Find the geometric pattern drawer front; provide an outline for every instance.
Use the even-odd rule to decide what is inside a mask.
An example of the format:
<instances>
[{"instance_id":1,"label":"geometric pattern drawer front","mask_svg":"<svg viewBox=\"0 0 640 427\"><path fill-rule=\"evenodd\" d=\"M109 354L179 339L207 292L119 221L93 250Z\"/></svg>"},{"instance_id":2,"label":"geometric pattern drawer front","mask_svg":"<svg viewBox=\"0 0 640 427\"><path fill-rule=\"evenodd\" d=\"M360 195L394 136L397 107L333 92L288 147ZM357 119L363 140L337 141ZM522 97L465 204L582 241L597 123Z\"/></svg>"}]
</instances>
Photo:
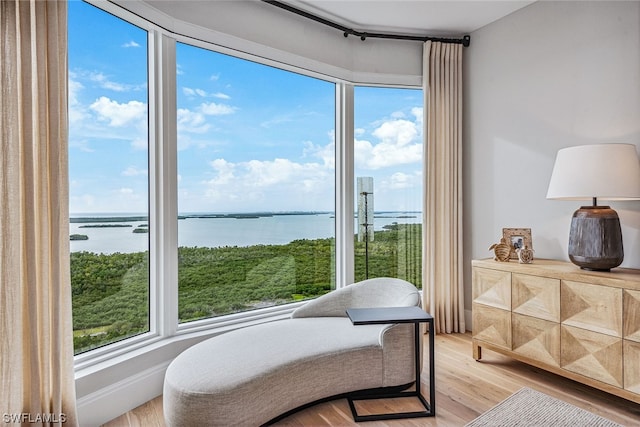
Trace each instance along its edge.
<instances>
[{"instance_id":1,"label":"geometric pattern drawer front","mask_svg":"<svg viewBox=\"0 0 640 427\"><path fill-rule=\"evenodd\" d=\"M623 296L624 303L623 314L623 321L624 325L623 330L623 334L624 338L636 342L640 342L640 291L625 290Z\"/></svg>"},{"instance_id":2,"label":"geometric pattern drawer front","mask_svg":"<svg viewBox=\"0 0 640 427\"><path fill-rule=\"evenodd\" d=\"M640 343L631 342L624 340L624 388L635 393L640 393Z\"/></svg>"},{"instance_id":3,"label":"geometric pattern drawer front","mask_svg":"<svg viewBox=\"0 0 640 427\"><path fill-rule=\"evenodd\" d=\"M561 320L564 325L573 326L617 337L622 337L622 289L610 287L563 280L561 284Z\"/></svg>"},{"instance_id":4,"label":"geometric pattern drawer front","mask_svg":"<svg viewBox=\"0 0 640 427\"><path fill-rule=\"evenodd\" d=\"M513 312L538 318L554 322L560 322L560 280L550 278L519 274L514 273L512 277L512 300Z\"/></svg>"},{"instance_id":5,"label":"geometric pattern drawer front","mask_svg":"<svg viewBox=\"0 0 640 427\"><path fill-rule=\"evenodd\" d=\"M508 350L512 349L511 338L511 312L487 306L481 304L473 303L472 310L472 322L473 338L490 343Z\"/></svg>"},{"instance_id":6,"label":"geometric pattern drawer front","mask_svg":"<svg viewBox=\"0 0 640 427\"><path fill-rule=\"evenodd\" d=\"M561 358L560 353L560 324L532 317L515 314L513 314L512 321L513 338L512 339L513 350L517 353L528 358L556 367L560 367Z\"/></svg>"},{"instance_id":7,"label":"geometric pattern drawer front","mask_svg":"<svg viewBox=\"0 0 640 427\"><path fill-rule=\"evenodd\" d=\"M562 325L561 330L561 367L565 369L617 387L623 388L623 380L622 376L623 368L622 339L578 328Z\"/></svg>"},{"instance_id":8,"label":"geometric pattern drawer front","mask_svg":"<svg viewBox=\"0 0 640 427\"><path fill-rule=\"evenodd\" d=\"M477 302L489 306L511 311L511 273L507 272L481 268L473 268L472 272L473 292L473 302Z\"/></svg>"}]
</instances>

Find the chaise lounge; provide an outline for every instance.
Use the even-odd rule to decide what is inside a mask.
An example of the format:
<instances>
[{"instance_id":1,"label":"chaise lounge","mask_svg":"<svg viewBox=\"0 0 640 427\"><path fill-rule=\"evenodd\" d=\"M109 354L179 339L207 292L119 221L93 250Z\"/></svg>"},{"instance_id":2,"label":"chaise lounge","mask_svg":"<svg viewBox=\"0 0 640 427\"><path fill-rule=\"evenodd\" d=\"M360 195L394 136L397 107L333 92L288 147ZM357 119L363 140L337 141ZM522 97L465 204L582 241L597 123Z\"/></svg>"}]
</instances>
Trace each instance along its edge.
<instances>
[{"instance_id":1,"label":"chaise lounge","mask_svg":"<svg viewBox=\"0 0 640 427\"><path fill-rule=\"evenodd\" d=\"M400 279L376 278L356 283L313 300L295 310L289 319L246 327L208 339L184 351L168 367L165 378L163 399L165 420L168 426L241 426L255 426L265 424L308 404L358 391L373 389L407 387L415 381L414 348L414 327L410 324L395 324L354 326L346 315L347 308L420 306L419 291L411 284Z\"/></svg>"}]
</instances>

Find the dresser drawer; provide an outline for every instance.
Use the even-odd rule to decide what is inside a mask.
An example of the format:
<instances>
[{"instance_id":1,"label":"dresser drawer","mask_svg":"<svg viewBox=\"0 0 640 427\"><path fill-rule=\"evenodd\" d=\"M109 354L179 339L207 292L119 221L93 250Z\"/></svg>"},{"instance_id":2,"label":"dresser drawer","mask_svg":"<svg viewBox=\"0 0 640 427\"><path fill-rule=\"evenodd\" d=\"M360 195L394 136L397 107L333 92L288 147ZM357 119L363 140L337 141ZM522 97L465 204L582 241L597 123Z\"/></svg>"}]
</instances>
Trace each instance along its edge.
<instances>
[{"instance_id":1,"label":"dresser drawer","mask_svg":"<svg viewBox=\"0 0 640 427\"><path fill-rule=\"evenodd\" d=\"M558 323L537 318L513 313L512 318L512 343L513 351L524 357L555 367L560 367L561 358L560 355L560 324Z\"/></svg>"},{"instance_id":2,"label":"dresser drawer","mask_svg":"<svg viewBox=\"0 0 640 427\"><path fill-rule=\"evenodd\" d=\"M561 284L561 320L563 325L572 326L616 337L622 337L622 289L613 287L563 280Z\"/></svg>"},{"instance_id":3,"label":"dresser drawer","mask_svg":"<svg viewBox=\"0 0 640 427\"><path fill-rule=\"evenodd\" d=\"M498 346L507 350L511 350L512 345L511 336L512 338L511 323L511 312L477 303L473 303L472 309L473 329L473 338L479 340Z\"/></svg>"},{"instance_id":4,"label":"dresser drawer","mask_svg":"<svg viewBox=\"0 0 640 427\"><path fill-rule=\"evenodd\" d=\"M511 273L509 272L480 268L474 268L472 272L473 292L473 301L484 305L511 311Z\"/></svg>"},{"instance_id":5,"label":"dresser drawer","mask_svg":"<svg viewBox=\"0 0 640 427\"><path fill-rule=\"evenodd\" d=\"M623 291L623 302L624 306L623 311L624 315L623 328L623 337L628 340L634 341L640 343L640 291L628 290Z\"/></svg>"},{"instance_id":6,"label":"dresser drawer","mask_svg":"<svg viewBox=\"0 0 640 427\"><path fill-rule=\"evenodd\" d=\"M624 360L624 388L629 391L640 394L640 343L633 342L625 340L623 344Z\"/></svg>"},{"instance_id":7,"label":"dresser drawer","mask_svg":"<svg viewBox=\"0 0 640 427\"><path fill-rule=\"evenodd\" d=\"M617 387L623 388L623 368L622 339L608 335L570 326L561 325L561 364L562 368Z\"/></svg>"},{"instance_id":8,"label":"dresser drawer","mask_svg":"<svg viewBox=\"0 0 640 427\"><path fill-rule=\"evenodd\" d=\"M530 316L554 322L560 322L560 280L551 278L529 275L512 273L512 309L514 313Z\"/></svg>"}]
</instances>

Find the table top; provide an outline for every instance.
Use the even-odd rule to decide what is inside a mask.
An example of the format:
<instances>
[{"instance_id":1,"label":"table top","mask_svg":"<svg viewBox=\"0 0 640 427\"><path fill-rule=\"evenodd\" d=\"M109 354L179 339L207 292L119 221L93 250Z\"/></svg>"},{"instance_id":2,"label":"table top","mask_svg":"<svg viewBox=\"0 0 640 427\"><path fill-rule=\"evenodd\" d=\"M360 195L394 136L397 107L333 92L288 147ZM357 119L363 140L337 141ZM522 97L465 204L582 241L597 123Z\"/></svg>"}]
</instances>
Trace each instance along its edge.
<instances>
[{"instance_id":1,"label":"table top","mask_svg":"<svg viewBox=\"0 0 640 427\"><path fill-rule=\"evenodd\" d=\"M421 308L416 306L409 306L405 307L386 307L364 308L350 308L346 310L347 315L354 325L377 324L400 323L413 323L433 321L433 317Z\"/></svg>"}]
</instances>

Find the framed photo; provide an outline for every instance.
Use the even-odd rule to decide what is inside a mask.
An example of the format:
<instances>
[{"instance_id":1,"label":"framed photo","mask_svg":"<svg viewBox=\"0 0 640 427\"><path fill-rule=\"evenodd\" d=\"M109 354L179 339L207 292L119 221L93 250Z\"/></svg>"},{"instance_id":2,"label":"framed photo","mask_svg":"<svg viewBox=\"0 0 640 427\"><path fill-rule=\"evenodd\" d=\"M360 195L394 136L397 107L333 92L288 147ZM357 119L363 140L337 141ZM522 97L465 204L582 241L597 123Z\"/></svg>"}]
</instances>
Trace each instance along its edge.
<instances>
[{"instance_id":1,"label":"framed photo","mask_svg":"<svg viewBox=\"0 0 640 427\"><path fill-rule=\"evenodd\" d=\"M532 245L531 228L503 228L503 236L507 244L509 244L511 249L510 252L510 259L518 259L516 249L521 248L528 247L529 249L533 249Z\"/></svg>"}]
</instances>

